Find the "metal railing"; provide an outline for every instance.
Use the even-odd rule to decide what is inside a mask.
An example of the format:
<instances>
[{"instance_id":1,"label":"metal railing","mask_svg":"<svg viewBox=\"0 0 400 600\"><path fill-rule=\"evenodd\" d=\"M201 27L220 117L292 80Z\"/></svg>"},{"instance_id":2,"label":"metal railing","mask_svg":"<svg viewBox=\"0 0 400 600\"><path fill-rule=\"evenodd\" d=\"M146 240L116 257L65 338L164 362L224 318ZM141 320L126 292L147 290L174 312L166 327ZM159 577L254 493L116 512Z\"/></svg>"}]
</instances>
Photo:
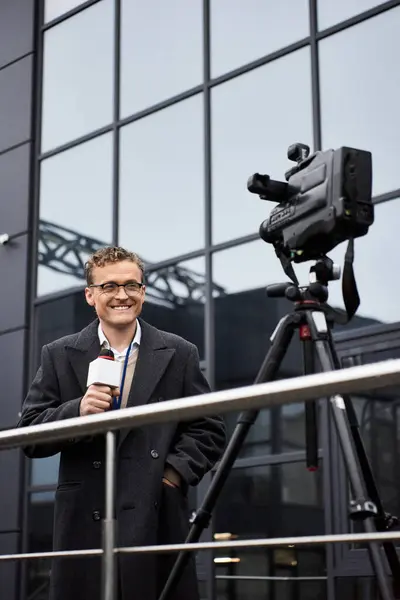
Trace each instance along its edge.
<instances>
[{"instance_id":1,"label":"metal railing","mask_svg":"<svg viewBox=\"0 0 400 600\"><path fill-rule=\"evenodd\" d=\"M58 557L101 556L103 573L103 600L114 600L115 569L114 558L116 554L151 553L248 548L352 542L381 542L385 540L400 540L400 531L394 532L305 536L264 539L236 540L116 548L114 536L114 491L116 445L115 430L178 420L182 421L205 415L219 414L240 410L250 410L309 401L319 398L383 388L400 384L400 359L396 359L324 373L320 373L254 385L125 409L120 411L75 418L17 429L0 431L0 450L14 448L63 439L76 438L106 432L105 514L103 548L79 550L26 553L0 555L0 561L22 560Z\"/></svg>"}]
</instances>

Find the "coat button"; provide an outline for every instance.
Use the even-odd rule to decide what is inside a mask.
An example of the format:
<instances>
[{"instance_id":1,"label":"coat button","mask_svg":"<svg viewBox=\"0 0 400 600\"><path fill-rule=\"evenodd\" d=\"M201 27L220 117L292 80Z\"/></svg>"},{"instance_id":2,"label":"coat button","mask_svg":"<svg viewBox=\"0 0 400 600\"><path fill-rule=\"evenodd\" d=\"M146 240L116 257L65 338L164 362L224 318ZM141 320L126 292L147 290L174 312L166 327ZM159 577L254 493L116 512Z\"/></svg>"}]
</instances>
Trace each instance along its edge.
<instances>
[{"instance_id":1,"label":"coat button","mask_svg":"<svg viewBox=\"0 0 400 600\"><path fill-rule=\"evenodd\" d=\"M94 511L93 510L92 517L94 521L99 521L101 518L100 511L96 511L98 510Z\"/></svg>"},{"instance_id":2,"label":"coat button","mask_svg":"<svg viewBox=\"0 0 400 600\"><path fill-rule=\"evenodd\" d=\"M93 468L95 469L99 469L101 466L101 461L94 461L93 464Z\"/></svg>"},{"instance_id":3,"label":"coat button","mask_svg":"<svg viewBox=\"0 0 400 600\"><path fill-rule=\"evenodd\" d=\"M151 453L152 458L157 459L159 457L159 453L155 450L153 449L152 448Z\"/></svg>"}]
</instances>

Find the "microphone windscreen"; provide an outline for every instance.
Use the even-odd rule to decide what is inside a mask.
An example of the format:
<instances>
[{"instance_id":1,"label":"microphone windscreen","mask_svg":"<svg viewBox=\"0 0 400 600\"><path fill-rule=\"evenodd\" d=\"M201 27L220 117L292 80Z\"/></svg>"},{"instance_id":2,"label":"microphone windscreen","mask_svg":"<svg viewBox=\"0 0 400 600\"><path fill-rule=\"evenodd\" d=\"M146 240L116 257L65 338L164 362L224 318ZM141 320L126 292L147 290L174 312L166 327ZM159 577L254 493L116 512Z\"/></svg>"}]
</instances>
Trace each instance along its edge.
<instances>
[{"instance_id":1,"label":"microphone windscreen","mask_svg":"<svg viewBox=\"0 0 400 600\"><path fill-rule=\"evenodd\" d=\"M119 387L121 379L121 363L115 361L113 357L112 358L106 355L102 355L100 353L99 357L90 363L89 366L87 381L87 387L94 384L101 385L105 385L114 388Z\"/></svg>"},{"instance_id":2,"label":"microphone windscreen","mask_svg":"<svg viewBox=\"0 0 400 600\"><path fill-rule=\"evenodd\" d=\"M107 348L102 348L99 354L99 357L104 358L111 360L114 360L114 354L112 350Z\"/></svg>"}]
</instances>

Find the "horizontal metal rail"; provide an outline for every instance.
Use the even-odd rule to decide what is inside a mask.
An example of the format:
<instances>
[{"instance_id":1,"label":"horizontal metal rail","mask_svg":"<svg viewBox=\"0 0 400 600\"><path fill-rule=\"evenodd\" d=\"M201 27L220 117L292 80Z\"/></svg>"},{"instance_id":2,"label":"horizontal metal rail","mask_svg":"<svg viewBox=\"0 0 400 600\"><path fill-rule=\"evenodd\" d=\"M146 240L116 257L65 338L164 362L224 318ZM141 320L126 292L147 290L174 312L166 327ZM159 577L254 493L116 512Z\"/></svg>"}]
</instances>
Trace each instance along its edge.
<instances>
[{"instance_id":1,"label":"horizontal metal rail","mask_svg":"<svg viewBox=\"0 0 400 600\"><path fill-rule=\"evenodd\" d=\"M329 543L353 543L382 542L387 540L400 541L400 531L394 532L384 532L353 534L344 534L322 535L275 538L248 539L231 541L187 543L143 546L114 548L114 554L158 554L184 551L195 552L203 550L241 549L288 546L321 545ZM75 556L87 557L104 554L102 549L88 549L87 550L46 552L0 555L0 561L41 559L46 558L71 558Z\"/></svg>"},{"instance_id":2,"label":"horizontal metal rail","mask_svg":"<svg viewBox=\"0 0 400 600\"><path fill-rule=\"evenodd\" d=\"M102 556L102 600L115 600L115 579L114 554L155 553L243 548L354 542L400 540L400 532L314 536L185 544L115 548L113 513L113 484L115 473L115 430L178 420L182 421L205 415L220 414L237 410L251 410L312 400L318 398L382 388L400 384L400 359L396 359L334 371L309 375L167 401L101 414L74 418L0 432L0 450L98 434L107 432L105 493L106 501L106 518L103 523L103 549L0 555L0 561L15 560L30 560L42 558L62 558L92 556Z\"/></svg>"},{"instance_id":3,"label":"horizontal metal rail","mask_svg":"<svg viewBox=\"0 0 400 600\"><path fill-rule=\"evenodd\" d=\"M327 576L301 576L297 577L293 576L262 576L228 575L216 575L215 579L221 580L256 581L274 581L281 582L291 581L295 582L312 581L325 581L328 579Z\"/></svg>"},{"instance_id":4,"label":"horizontal metal rail","mask_svg":"<svg viewBox=\"0 0 400 600\"><path fill-rule=\"evenodd\" d=\"M338 394L348 394L400 384L400 359L396 359L329 372L314 374L232 389L130 408L118 411L73 418L15 429L0 431L0 450L28 445L81 437L111 430L139 427L145 425L169 422L176 420L187 420L204 415L219 414L237 410L246 410L295 403Z\"/></svg>"}]
</instances>

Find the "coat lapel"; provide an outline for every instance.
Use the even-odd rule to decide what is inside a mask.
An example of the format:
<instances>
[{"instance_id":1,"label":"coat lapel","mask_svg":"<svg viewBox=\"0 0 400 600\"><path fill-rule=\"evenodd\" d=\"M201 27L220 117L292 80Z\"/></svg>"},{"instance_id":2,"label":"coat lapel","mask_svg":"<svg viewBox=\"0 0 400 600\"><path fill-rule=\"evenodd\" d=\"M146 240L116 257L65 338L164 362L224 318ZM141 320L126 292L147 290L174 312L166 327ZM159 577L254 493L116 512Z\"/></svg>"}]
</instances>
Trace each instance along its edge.
<instances>
[{"instance_id":1,"label":"coat lapel","mask_svg":"<svg viewBox=\"0 0 400 600\"><path fill-rule=\"evenodd\" d=\"M127 407L143 405L148 403L154 390L165 372L170 361L176 349L167 347L165 340L161 333L155 328L140 319L142 330L142 335L135 372L127 403ZM119 445L123 442L130 430L124 430L120 432Z\"/></svg>"},{"instance_id":2,"label":"coat lapel","mask_svg":"<svg viewBox=\"0 0 400 600\"><path fill-rule=\"evenodd\" d=\"M155 328L140 319L142 335L135 372L127 403L127 407L143 405L148 403L154 390L165 372L170 361L175 352L174 348L168 347L162 334ZM83 396L85 393L89 363L98 357L100 350L100 342L98 336L98 318L78 334L73 341L65 345L69 360L78 382ZM130 429L120 431L118 442L118 447L122 444Z\"/></svg>"},{"instance_id":3,"label":"coat lapel","mask_svg":"<svg viewBox=\"0 0 400 600\"><path fill-rule=\"evenodd\" d=\"M98 357L100 350L100 344L98 336L98 321L97 319L81 331L74 342L66 344L67 355L81 389L82 395L84 395L87 389L87 385L86 385L89 366L89 363Z\"/></svg>"}]
</instances>

